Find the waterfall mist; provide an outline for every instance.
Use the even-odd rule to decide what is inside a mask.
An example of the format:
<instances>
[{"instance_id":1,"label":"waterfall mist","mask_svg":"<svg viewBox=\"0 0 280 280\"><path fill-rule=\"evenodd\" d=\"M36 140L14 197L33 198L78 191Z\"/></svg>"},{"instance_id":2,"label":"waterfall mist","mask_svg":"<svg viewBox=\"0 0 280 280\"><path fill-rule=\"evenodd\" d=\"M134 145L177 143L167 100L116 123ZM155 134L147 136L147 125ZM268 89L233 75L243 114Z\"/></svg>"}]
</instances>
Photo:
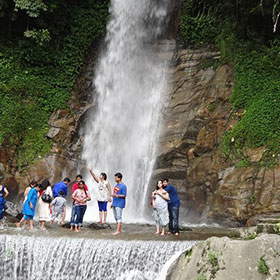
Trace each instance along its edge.
<instances>
[{"instance_id":1,"label":"waterfall mist","mask_svg":"<svg viewBox=\"0 0 280 280\"><path fill-rule=\"evenodd\" d=\"M111 0L111 17L107 26L106 47L101 54L100 60L95 72L94 82L96 93L97 110L92 116L85 130L83 157L87 164L93 168L97 175L101 172L106 172L109 176L109 182L114 185L113 176L116 172L120 172L124 175L123 182L128 186L127 208L124 212L125 222L140 222L145 220L145 205L150 194L147 194L148 183L151 175L154 162L156 146L160 123L160 114L166 89L166 75L168 67L168 61L160 56L161 47L159 41L167 25L169 0L156 1L152 0ZM94 184L89 175L86 179L94 196Z\"/></svg>"}]
</instances>

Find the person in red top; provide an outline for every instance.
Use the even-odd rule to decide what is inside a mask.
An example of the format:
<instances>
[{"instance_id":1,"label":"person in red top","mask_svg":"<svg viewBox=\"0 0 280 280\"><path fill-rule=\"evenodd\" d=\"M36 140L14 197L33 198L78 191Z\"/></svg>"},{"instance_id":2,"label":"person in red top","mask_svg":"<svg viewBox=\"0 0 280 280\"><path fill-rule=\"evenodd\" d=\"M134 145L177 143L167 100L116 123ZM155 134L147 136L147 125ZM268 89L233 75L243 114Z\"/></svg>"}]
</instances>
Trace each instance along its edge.
<instances>
[{"instance_id":1,"label":"person in red top","mask_svg":"<svg viewBox=\"0 0 280 280\"><path fill-rule=\"evenodd\" d=\"M70 230L74 230L75 223L73 222L75 222L75 218L76 214L74 201L73 200L72 209L70 223ZM81 176L80 174L76 176L76 179L72 186L72 194L79 188L78 185L79 182L83 179L82 174ZM88 191L88 188L86 184L85 185L85 191Z\"/></svg>"}]
</instances>

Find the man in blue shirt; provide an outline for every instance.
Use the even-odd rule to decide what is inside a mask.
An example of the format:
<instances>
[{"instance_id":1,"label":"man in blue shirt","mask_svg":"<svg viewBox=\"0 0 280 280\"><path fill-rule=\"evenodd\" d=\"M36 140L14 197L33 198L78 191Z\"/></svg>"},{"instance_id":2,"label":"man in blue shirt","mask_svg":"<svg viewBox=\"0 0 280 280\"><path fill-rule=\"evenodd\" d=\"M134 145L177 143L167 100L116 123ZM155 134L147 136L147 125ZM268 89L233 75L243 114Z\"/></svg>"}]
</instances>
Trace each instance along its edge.
<instances>
[{"instance_id":1,"label":"man in blue shirt","mask_svg":"<svg viewBox=\"0 0 280 280\"><path fill-rule=\"evenodd\" d=\"M125 208L126 201L127 189L126 185L123 183L122 182L122 177L123 177L121 173L116 173L115 176L115 180L117 184L115 185L112 196L113 198L112 206L115 219L117 223L117 229L114 235L120 234L121 233L122 213L123 208Z\"/></svg>"},{"instance_id":2,"label":"man in blue shirt","mask_svg":"<svg viewBox=\"0 0 280 280\"><path fill-rule=\"evenodd\" d=\"M169 232L175 234L175 235L179 235L179 213L180 201L176 188L172 185L168 183L169 181L167 178L165 179L163 179L163 184L164 190L168 192L169 194L170 199L168 204L169 220Z\"/></svg>"},{"instance_id":3,"label":"man in blue shirt","mask_svg":"<svg viewBox=\"0 0 280 280\"><path fill-rule=\"evenodd\" d=\"M64 193L63 197L65 197L67 196L68 188L68 184L70 183L70 179L67 177L61 182L56 183L53 187L53 194L54 198L58 197L59 196L59 192L61 191L65 192Z\"/></svg>"}]
</instances>

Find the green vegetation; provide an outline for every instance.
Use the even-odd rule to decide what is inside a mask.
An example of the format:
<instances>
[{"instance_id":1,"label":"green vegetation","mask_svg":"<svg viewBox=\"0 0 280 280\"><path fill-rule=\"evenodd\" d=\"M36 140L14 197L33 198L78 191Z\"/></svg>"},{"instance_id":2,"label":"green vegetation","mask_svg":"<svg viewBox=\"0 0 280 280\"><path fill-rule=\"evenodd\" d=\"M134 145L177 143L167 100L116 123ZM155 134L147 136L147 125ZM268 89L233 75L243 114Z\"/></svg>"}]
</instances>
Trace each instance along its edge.
<instances>
[{"instance_id":1,"label":"green vegetation","mask_svg":"<svg viewBox=\"0 0 280 280\"><path fill-rule=\"evenodd\" d=\"M233 92L230 99L233 109L232 118L238 120L237 124L223 136L221 147L224 156L236 162L238 167L248 167L252 165L246 154L247 149L265 146L265 152L258 166L273 167L279 162L280 148L280 32L280 25L274 34L273 30L274 21L280 9L280 0L250 0L240 2L225 0L220 1L212 0L192 0L184 2L180 22L180 36L182 44L197 46L204 44L209 44L219 49L221 54L220 63L233 65L235 72L235 83ZM209 105L210 112L215 110L216 102Z\"/></svg>"},{"instance_id":2,"label":"green vegetation","mask_svg":"<svg viewBox=\"0 0 280 280\"><path fill-rule=\"evenodd\" d=\"M208 259L210 263L213 267L218 265L218 261L216 253L214 251L210 251L209 254Z\"/></svg>"},{"instance_id":3,"label":"green vegetation","mask_svg":"<svg viewBox=\"0 0 280 280\"><path fill-rule=\"evenodd\" d=\"M192 249L191 249L187 251L185 255L187 260L187 263L189 263L191 259L192 253Z\"/></svg>"},{"instance_id":4,"label":"green vegetation","mask_svg":"<svg viewBox=\"0 0 280 280\"><path fill-rule=\"evenodd\" d=\"M257 234L255 233L254 233L247 235L245 238L245 240L252 240L256 238L257 236Z\"/></svg>"},{"instance_id":5,"label":"green vegetation","mask_svg":"<svg viewBox=\"0 0 280 280\"><path fill-rule=\"evenodd\" d=\"M198 277L193 280L207 280L206 276L204 275L202 275Z\"/></svg>"},{"instance_id":6,"label":"green vegetation","mask_svg":"<svg viewBox=\"0 0 280 280\"><path fill-rule=\"evenodd\" d=\"M261 258L258 264L258 271L259 273L267 275L269 273L269 269L264 260L262 259L264 258Z\"/></svg>"},{"instance_id":7,"label":"green vegetation","mask_svg":"<svg viewBox=\"0 0 280 280\"><path fill-rule=\"evenodd\" d=\"M275 234L276 234L280 235L280 223L278 223L274 225L274 230Z\"/></svg>"},{"instance_id":8,"label":"green vegetation","mask_svg":"<svg viewBox=\"0 0 280 280\"><path fill-rule=\"evenodd\" d=\"M21 169L48 152L53 143L45 137L48 130L48 120L53 111L67 106L71 91L81 70L89 49L104 33L108 12L108 2L99 0L84 0L79 5L77 1L51 1L45 4L41 1L19 0L15 1L15 7L12 1L5 0L6 5L0 7L0 12L5 15L0 19L0 41L0 104L1 108L0 121L0 144L10 149L15 149L18 160L18 168ZM11 13L17 15L15 22L11 21ZM8 21L11 25L5 25Z\"/></svg>"}]
</instances>

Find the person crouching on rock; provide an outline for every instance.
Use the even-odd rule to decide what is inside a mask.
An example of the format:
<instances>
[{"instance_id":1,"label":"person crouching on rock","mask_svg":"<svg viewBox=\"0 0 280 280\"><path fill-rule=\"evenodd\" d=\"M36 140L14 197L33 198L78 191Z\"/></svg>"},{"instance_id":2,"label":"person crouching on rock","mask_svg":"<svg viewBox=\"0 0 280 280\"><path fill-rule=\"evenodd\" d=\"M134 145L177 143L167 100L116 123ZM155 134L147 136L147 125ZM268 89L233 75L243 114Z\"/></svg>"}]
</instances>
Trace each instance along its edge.
<instances>
[{"instance_id":1,"label":"person crouching on rock","mask_svg":"<svg viewBox=\"0 0 280 280\"><path fill-rule=\"evenodd\" d=\"M74 224L75 224L75 231L80 233L83 222L83 218L87 207L87 201L89 201L92 199L91 198L88 191L85 190L85 182L82 180L81 179L78 183L78 189L74 191L74 192L72 195L72 199L74 200L75 208L75 214L76 212Z\"/></svg>"},{"instance_id":2,"label":"person crouching on rock","mask_svg":"<svg viewBox=\"0 0 280 280\"><path fill-rule=\"evenodd\" d=\"M33 230L33 220L35 213L36 206L38 197L38 192L40 191L40 187L37 185L29 191L28 195L23 207L23 211L24 219L25 221L29 221L29 226L30 230ZM18 229L20 227L23 221L20 221L17 225Z\"/></svg>"},{"instance_id":3,"label":"person crouching on rock","mask_svg":"<svg viewBox=\"0 0 280 280\"><path fill-rule=\"evenodd\" d=\"M163 189L163 185L161 179L157 184L156 190L152 193L152 205L154 209L153 216L156 222L156 233L154 234L160 234L160 226L162 226L162 230L161 235L165 235L166 231L166 227L169 222L168 204L169 198L169 194Z\"/></svg>"},{"instance_id":4,"label":"person crouching on rock","mask_svg":"<svg viewBox=\"0 0 280 280\"><path fill-rule=\"evenodd\" d=\"M110 185L107 180L107 177L106 173L101 173L99 177L99 178L95 175L91 168L89 168L89 172L90 172L93 178L98 184L97 198L99 210L99 223L101 224L106 223L107 213L107 203L112 201L111 198L111 189ZM104 218L102 222L102 217L104 213Z\"/></svg>"},{"instance_id":5,"label":"person crouching on rock","mask_svg":"<svg viewBox=\"0 0 280 280\"><path fill-rule=\"evenodd\" d=\"M6 201L6 199L5 201L6 197L10 194L9 193L6 187L2 185L0 185L0 225L2 224L3 214L4 209Z\"/></svg>"},{"instance_id":6,"label":"person crouching on rock","mask_svg":"<svg viewBox=\"0 0 280 280\"><path fill-rule=\"evenodd\" d=\"M64 196L64 192L63 191L59 191L59 196L57 197L51 202L50 206L52 209L51 224L55 221L57 221L58 224L64 224L64 218L66 215L66 199L62 196Z\"/></svg>"}]
</instances>

